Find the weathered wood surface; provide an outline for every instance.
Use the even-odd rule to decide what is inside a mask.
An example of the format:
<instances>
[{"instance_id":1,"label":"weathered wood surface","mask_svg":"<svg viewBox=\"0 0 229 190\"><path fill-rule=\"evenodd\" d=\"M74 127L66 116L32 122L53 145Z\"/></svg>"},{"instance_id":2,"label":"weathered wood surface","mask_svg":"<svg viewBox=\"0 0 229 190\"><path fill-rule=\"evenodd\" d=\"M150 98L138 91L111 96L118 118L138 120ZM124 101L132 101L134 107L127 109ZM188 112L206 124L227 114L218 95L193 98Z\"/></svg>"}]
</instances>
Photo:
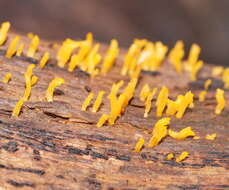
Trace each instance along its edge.
<instances>
[{"instance_id":1,"label":"weathered wood surface","mask_svg":"<svg viewBox=\"0 0 229 190\"><path fill-rule=\"evenodd\" d=\"M194 109L187 112L183 118L179 120L172 118L171 129L178 130L191 125L194 131L202 138L198 140L189 139L178 141L168 137L158 146L152 149L146 147L139 153L134 153L133 148L139 136L145 137L146 143L149 139L153 124L159 119L155 117L155 99L153 103L154 107L147 119L143 118L144 106L137 97L143 83L148 82L151 87L167 85L171 92L171 97L191 89L196 94L203 89L204 80L200 80L190 85L187 74L177 75L169 64L165 64L158 73L143 72L134 98L122 117L118 119L114 126L105 126L97 129L95 125L102 113L109 113L109 105L108 100L104 98L104 103L98 113L92 113L90 109L85 112L80 110L81 105L90 90L96 93L102 89L108 93L112 83L122 79L127 83L128 77L119 76L119 67L117 66L106 76L98 76L92 80L86 73L79 70L70 73L63 69L58 68L53 60L42 70L36 67L33 73L39 77L39 81L32 89L30 101L26 102L19 117L13 119L10 114L16 102L22 96L24 89L24 78L23 74L29 64L37 61L23 57L15 57L11 59L4 58L4 46L0 52L0 79L7 72L12 72L12 79L9 84L0 83L0 190L16 189L31 190L31 189L44 190L103 189L112 190L120 189L124 190L144 189L148 190L161 189L177 190L196 189L221 190L229 188L229 116L229 106L227 101L227 106L221 115L217 116L213 113L216 104L214 96L215 89L223 85L219 80L215 79L205 102L201 103L196 101ZM45 92L49 83L55 76L63 77L67 83L57 88L55 92L54 102L49 103L45 102ZM166 161L166 155L171 152L177 155L183 151L191 152L189 158L179 164L174 161ZM208 66L203 69L199 77L203 79L209 78L210 67ZM204 135L217 132L217 139L213 141L204 140ZM121 65L123 58L122 54L117 61L117 65ZM229 97L228 90L225 94L228 101ZM45 47L39 49L41 54Z\"/></svg>"}]
</instances>

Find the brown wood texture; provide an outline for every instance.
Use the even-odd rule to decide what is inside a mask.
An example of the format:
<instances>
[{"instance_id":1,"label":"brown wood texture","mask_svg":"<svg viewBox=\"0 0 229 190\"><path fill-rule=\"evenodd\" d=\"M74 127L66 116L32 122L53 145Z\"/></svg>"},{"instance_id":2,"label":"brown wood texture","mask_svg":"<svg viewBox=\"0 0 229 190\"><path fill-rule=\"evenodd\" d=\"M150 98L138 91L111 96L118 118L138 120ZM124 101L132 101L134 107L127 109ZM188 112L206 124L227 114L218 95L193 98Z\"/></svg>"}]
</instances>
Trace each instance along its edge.
<instances>
[{"instance_id":1,"label":"brown wood texture","mask_svg":"<svg viewBox=\"0 0 229 190\"><path fill-rule=\"evenodd\" d=\"M154 123L159 119L155 115L155 98L153 102L153 108L148 118L144 118L144 105L137 97L143 84L147 82L152 87L168 86L170 90L170 96L174 97L178 94L187 92L190 88L197 95L203 88L204 81L210 77L211 66L205 65L199 75L199 79L191 84L187 74L177 75L169 63L165 63L158 72L142 72L140 78L135 95L133 99L123 115L119 118L114 126L105 125L101 128L96 128L96 122L103 113L109 113L109 101L104 97L102 106L98 113L92 113L91 106L87 112L80 110L83 101L91 89L96 95L99 90L105 90L107 95L113 83L123 79L126 85L130 78L120 76L120 66L123 61L123 49L115 67L105 76L100 75L91 79L88 74L78 69L71 73L57 67L53 58L43 70L36 67L33 73L39 77L39 81L32 89L30 100L24 104L19 118L12 118L11 113L15 104L24 92L24 73L28 65L32 63L37 63L37 59L33 59L23 56L10 59L3 58L7 44L0 51L0 79L2 79L6 72L12 72L12 80L7 84L0 82L0 190L12 189L33 190L82 190L86 189L107 190L131 190L140 189L153 190L157 189L180 190L202 189L215 190L229 189L229 119L228 115L229 109L228 101L225 109L219 117L214 114L214 110L216 103L214 95L216 88L224 86L218 78L212 78L213 84L208 92L206 100L201 104L195 99L195 108L187 111L182 119L173 118L169 129L178 130L188 126L192 126L197 135L201 137L198 141L191 138L181 141L167 137L156 148L145 148L139 153L134 153L133 149L139 137L143 137L148 142ZM49 83L56 76L63 77L66 82L55 90L54 102L45 102L45 92ZM166 160L166 155L171 152L178 156L183 151L188 151L191 155L181 163ZM51 49L51 44L43 42L39 49L38 58L47 49L55 55L55 50ZM204 140L205 134L218 133L215 141ZM229 94L226 90L225 97L229 101ZM104 45L102 52L107 48Z\"/></svg>"}]
</instances>

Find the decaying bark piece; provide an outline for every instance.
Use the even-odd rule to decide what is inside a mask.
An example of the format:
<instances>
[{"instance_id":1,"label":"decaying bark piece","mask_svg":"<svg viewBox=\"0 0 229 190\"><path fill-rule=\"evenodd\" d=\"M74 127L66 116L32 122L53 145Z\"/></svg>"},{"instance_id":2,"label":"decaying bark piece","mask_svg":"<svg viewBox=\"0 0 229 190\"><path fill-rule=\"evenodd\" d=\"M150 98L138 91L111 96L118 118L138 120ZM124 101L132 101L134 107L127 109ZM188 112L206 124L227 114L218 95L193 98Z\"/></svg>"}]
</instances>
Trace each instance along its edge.
<instances>
[{"instance_id":1,"label":"decaying bark piece","mask_svg":"<svg viewBox=\"0 0 229 190\"><path fill-rule=\"evenodd\" d=\"M152 87L168 86L173 97L190 89L197 95L203 88L204 81L208 78L212 66L205 66L201 73L197 82L190 83L187 74L177 75L171 66L166 62L158 72L142 72L135 96L126 110L123 116L119 118L114 126L105 126L101 128L96 128L96 123L103 113L109 113L109 102L105 97L102 106L98 113L93 113L90 108L85 112L80 110L82 103L90 90L97 94L99 90L105 90L107 95L113 83L122 79L127 83L129 79L120 75L120 66L123 60L123 51L118 60L116 65L107 76L98 76L91 79L88 74L78 69L71 73L57 67L54 59L50 61L43 70L36 67L33 73L40 78L38 82L33 88L30 101L26 102L19 117L12 118L11 113L15 104L24 93L24 78L23 74L30 63L37 63L36 59L26 58L25 56L8 59L4 58L6 45L0 51L0 79L4 76L6 72L12 72L12 79L9 84L0 83L0 189L70 190L77 189L105 189L109 190L116 189L145 189L149 190L158 189L167 189L171 190L180 189L229 189L229 183L229 116L228 101L225 109L219 117L214 114L214 110L216 103L214 96L216 88L224 86L221 82L215 78L206 99L202 104L195 100L195 108L188 111L182 119L172 118L170 128L177 131L190 125L200 138L199 140L188 139L181 141L166 137L161 144L152 149L146 147L139 153L134 153L133 148L141 135L147 143L151 136L152 127L158 119L155 115L155 99L153 103L153 108L148 118L144 118L144 104L139 101L138 95L143 84L147 82ZM45 93L49 83L55 76L63 77L66 82L55 90L54 102L46 102ZM180 163L166 160L167 153L173 153L178 156L183 151L187 151L191 154L188 159ZM38 58L42 55L45 50L50 49L51 44L45 42L39 47ZM205 134L217 133L216 141L209 141L204 139ZM229 101L229 94L226 90L225 97ZM55 55L55 50L52 50L51 54Z\"/></svg>"}]
</instances>

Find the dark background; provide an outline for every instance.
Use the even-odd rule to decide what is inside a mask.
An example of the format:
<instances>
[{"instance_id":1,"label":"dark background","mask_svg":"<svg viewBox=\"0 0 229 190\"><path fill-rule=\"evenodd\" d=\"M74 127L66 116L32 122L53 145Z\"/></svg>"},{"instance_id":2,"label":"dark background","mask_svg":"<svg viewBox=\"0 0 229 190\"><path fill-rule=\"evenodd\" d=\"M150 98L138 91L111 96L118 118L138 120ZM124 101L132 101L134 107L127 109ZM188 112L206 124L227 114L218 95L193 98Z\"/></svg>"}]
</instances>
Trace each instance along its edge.
<instances>
[{"instance_id":1,"label":"dark background","mask_svg":"<svg viewBox=\"0 0 229 190\"><path fill-rule=\"evenodd\" d=\"M171 47L179 39L184 40L187 48L193 42L200 44L203 49L201 56L206 61L211 63L229 65L229 0L0 0L0 21L10 20L15 31L23 33L33 32L39 35L43 38L54 40L62 40L66 37L79 38L83 38L87 32L91 31L97 40L108 43L110 39L117 38L121 46L126 47L132 42L133 38L146 38L153 41L160 40Z\"/></svg>"}]
</instances>

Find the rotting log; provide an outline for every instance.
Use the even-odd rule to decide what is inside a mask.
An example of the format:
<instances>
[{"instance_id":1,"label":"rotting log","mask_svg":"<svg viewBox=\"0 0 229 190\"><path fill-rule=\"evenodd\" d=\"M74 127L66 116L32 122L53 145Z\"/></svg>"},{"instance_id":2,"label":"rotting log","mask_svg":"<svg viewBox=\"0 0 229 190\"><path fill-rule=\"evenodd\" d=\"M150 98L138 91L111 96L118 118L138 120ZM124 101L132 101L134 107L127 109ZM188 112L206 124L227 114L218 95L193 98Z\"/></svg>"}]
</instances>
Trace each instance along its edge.
<instances>
[{"instance_id":1,"label":"rotting log","mask_svg":"<svg viewBox=\"0 0 229 190\"><path fill-rule=\"evenodd\" d=\"M168 137L164 139L162 143L153 149L145 147L140 153L134 153L133 149L140 135L148 142L154 124L158 119L155 115L155 99L153 103L153 108L148 118L144 118L144 104L137 98L143 84L147 82L152 87L159 87L163 85L169 86L171 97L175 97L178 94L186 92L190 89L197 95L203 88L204 81L208 78L212 65L205 66L199 75L199 79L195 82L190 83L189 78L186 74L177 75L169 64L165 63L158 72L142 72L135 96L123 115L119 118L114 126L105 125L101 128L96 128L96 122L103 113L109 113L109 102L105 97L102 106L98 113L93 113L90 106L89 111L80 111L81 105L90 90L96 94L100 90L105 90L107 95L113 83L122 79L127 83L129 79L120 75L120 66L123 60L123 49L117 61L116 66L105 76L100 75L91 79L88 74L78 69L71 73L66 70L57 67L54 58L55 50L51 49L52 44L43 42L39 49L38 58L46 50L51 51L53 58L42 71L38 66L34 70L33 74L39 77L39 81L32 89L30 100L24 104L19 118L12 118L11 114L15 104L24 92L24 73L28 65L32 63L37 64L38 60L23 56L6 59L4 55L7 44L0 50L0 79L7 72L12 72L12 79L9 84L0 83L0 189L31 189L44 190L105 189L110 190L123 189L144 189L149 190L160 189L179 190L197 189L220 190L229 189L229 108L228 101L225 109L219 117L214 114L215 103L215 89L224 85L218 78L212 78L213 83L205 101L201 103L195 100L195 107L187 112L182 119L172 118L170 129L178 130L190 125L200 138L199 140L189 139L179 141ZM55 76L63 77L66 82L55 90L54 102L46 102L45 93L49 83ZM186 150L191 154L187 159L180 163L166 160L166 155L171 152L177 155ZM218 133L215 141L204 140L205 134ZM229 94L226 90L225 97L229 101Z\"/></svg>"}]
</instances>

